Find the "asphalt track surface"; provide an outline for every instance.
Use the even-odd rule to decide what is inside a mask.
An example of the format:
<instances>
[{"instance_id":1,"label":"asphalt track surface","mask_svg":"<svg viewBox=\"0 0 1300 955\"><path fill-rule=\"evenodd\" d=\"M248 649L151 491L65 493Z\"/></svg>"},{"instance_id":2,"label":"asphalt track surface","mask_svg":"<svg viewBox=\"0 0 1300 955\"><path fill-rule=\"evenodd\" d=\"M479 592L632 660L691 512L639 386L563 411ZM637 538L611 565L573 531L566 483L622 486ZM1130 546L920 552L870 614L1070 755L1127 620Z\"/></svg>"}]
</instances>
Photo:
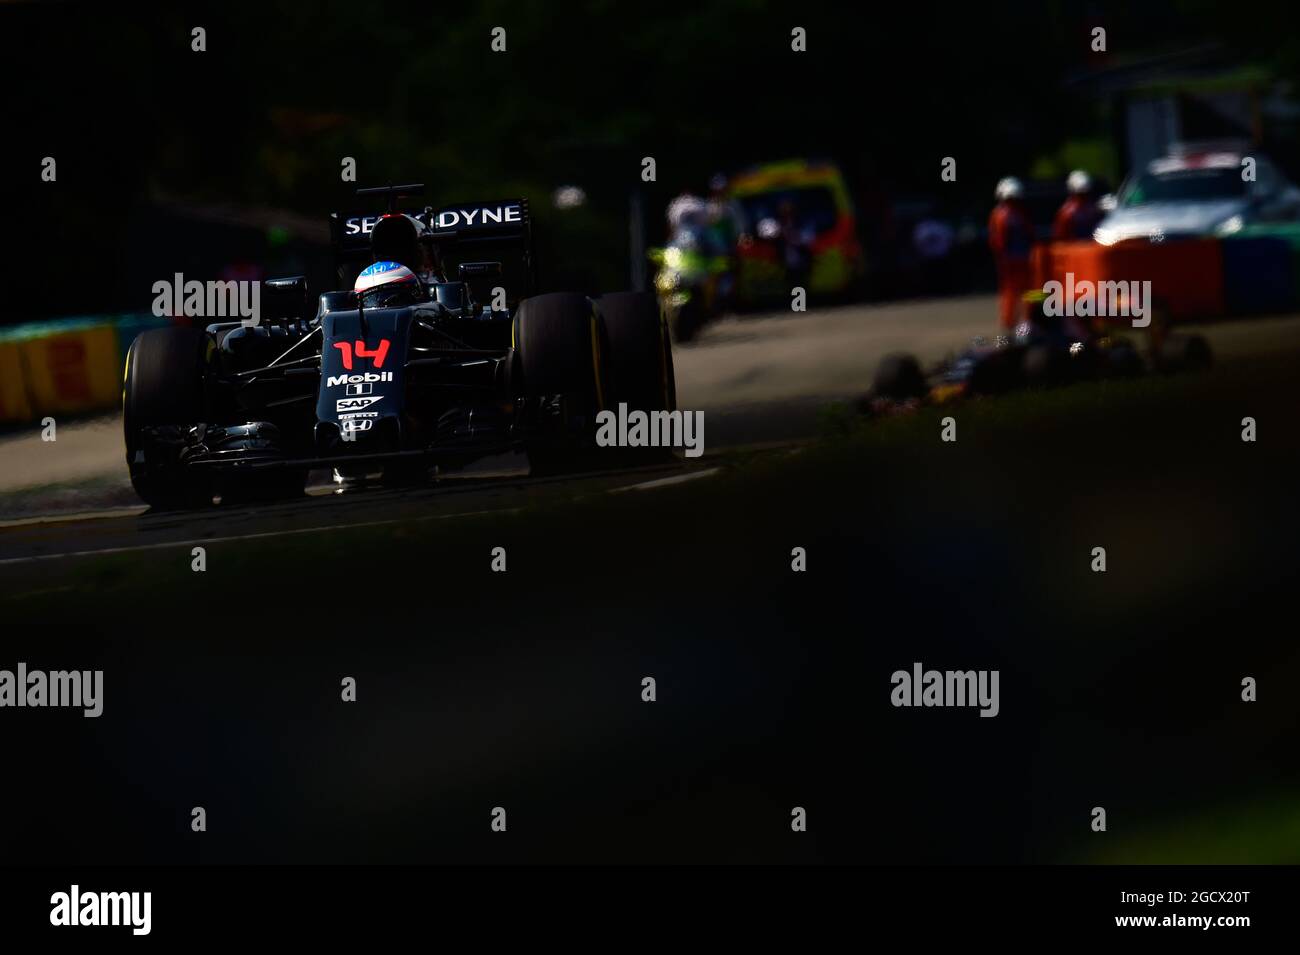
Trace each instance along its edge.
<instances>
[{"instance_id":1,"label":"asphalt track surface","mask_svg":"<svg viewBox=\"0 0 1300 955\"><path fill-rule=\"evenodd\" d=\"M305 498L286 502L178 513L153 513L134 501L121 459L120 424L115 416L63 427L56 443L41 442L38 430L0 438L0 568L37 561L71 560L89 554L316 533L340 527L437 520L525 506L538 495L561 493L577 496L606 493L709 472L719 453L731 449L789 445L816 434L819 411L829 402L861 395L882 355L907 350L929 363L963 346L972 336L992 333L993 297L977 296L941 300L844 307L801 314L730 318L708 327L698 340L675 351L680 407L705 411L705 456L652 468L589 473L563 478L531 479L523 456L494 458L479 471L420 488L403 490L365 489L340 493L318 482ZM1273 346L1281 336L1300 337L1300 317L1231 322L1202 328L1220 359L1249 357Z\"/></svg>"},{"instance_id":2,"label":"asphalt track surface","mask_svg":"<svg viewBox=\"0 0 1300 955\"><path fill-rule=\"evenodd\" d=\"M763 451L774 463L713 461L726 447L787 443L816 432L824 400L858 394L882 353L906 346L934 358L987 328L992 302L968 298L725 322L678 355L683 402L706 410L705 457L654 468L533 480L499 459L493 474L402 492L321 493L292 503L167 515L105 509L93 517L0 526L6 666L104 671L104 718L23 707L6 753L22 784L0 788L1 856L23 863L596 861L831 862L1293 861L1296 781L1293 686L1300 663L1287 629L1296 528L1290 364L1300 345L1300 318L1262 319L1205 328L1223 362L1213 375L1123 388L1118 401L1092 402L1086 389L981 406L957 445L912 441L906 424L815 448ZM983 720L971 709L894 708L889 674L915 665L996 670L1003 676L999 717ZM1246 447L1237 436L1242 414L1259 415L1265 440ZM1260 702L1237 706L1243 673L1260 677ZM1100 540L1110 549L1110 571L1093 574L1088 550ZM1111 833L1092 833L1088 810L1102 804L1111 816ZM510 807L510 835L488 830L493 806ZM191 573L191 547L215 541L202 574ZM809 808L809 832L790 832L791 806ZM496 545L509 547L510 574L488 569ZM791 573L792 546L807 548L810 573ZM339 700L343 675L361 687L357 706ZM211 832L190 831L194 805L208 810ZM646 674L659 681L655 707L640 695Z\"/></svg>"}]
</instances>

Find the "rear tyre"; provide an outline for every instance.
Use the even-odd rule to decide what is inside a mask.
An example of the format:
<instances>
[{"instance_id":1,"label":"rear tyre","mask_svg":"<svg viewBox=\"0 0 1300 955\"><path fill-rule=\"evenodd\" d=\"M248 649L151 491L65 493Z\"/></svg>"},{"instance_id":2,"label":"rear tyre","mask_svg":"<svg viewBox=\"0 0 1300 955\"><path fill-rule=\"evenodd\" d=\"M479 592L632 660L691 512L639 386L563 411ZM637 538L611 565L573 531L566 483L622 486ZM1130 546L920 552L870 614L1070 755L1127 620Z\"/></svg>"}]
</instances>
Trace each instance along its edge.
<instances>
[{"instance_id":1,"label":"rear tyre","mask_svg":"<svg viewBox=\"0 0 1300 955\"><path fill-rule=\"evenodd\" d=\"M672 341L679 343L685 343L691 341L698 333L705 323L706 318L696 296L692 296L688 301L671 310L669 320L669 330Z\"/></svg>"},{"instance_id":2,"label":"rear tyre","mask_svg":"<svg viewBox=\"0 0 1300 955\"><path fill-rule=\"evenodd\" d=\"M1068 379L1068 355L1059 348L1048 344L1033 344L1025 349L1022 360L1022 370L1024 383L1030 387L1048 388L1064 384Z\"/></svg>"},{"instance_id":3,"label":"rear tyre","mask_svg":"<svg viewBox=\"0 0 1300 955\"><path fill-rule=\"evenodd\" d=\"M1209 370L1213 363L1212 352L1206 339L1199 335L1185 335L1179 334L1170 336L1162 342L1158 356L1158 369L1165 373L1201 372Z\"/></svg>"},{"instance_id":4,"label":"rear tyre","mask_svg":"<svg viewBox=\"0 0 1300 955\"><path fill-rule=\"evenodd\" d=\"M1000 395L1019 387L1025 383L1025 360L1027 349L1016 346L995 349L980 357L972 369L966 386L971 394L989 396Z\"/></svg>"},{"instance_id":5,"label":"rear tyre","mask_svg":"<svg viewBox=\"0 0 1300 955\"><path fill-rule=\"evenodd\" d=\"M1140 352L1131 344L1125 341L1119 341L1112 345L1105 353L1104 373L1106 377L1121 379L1135 378L1140 376L1146 369Z\"/></svg>"},{"instance_id":6,"label":"rear tyre","mask_svg":"<svg viewBox=\"0 0 1300 955\"><path fill-rule=\"evenodd\" d=\"M190 472L178 459L186 429L206 420L205 375L216 343L203 329L171 327L143 332L132 344L127 355L123 395L123 420L127 462L134 489L147 504L160 508L193 507L211 504L212 486L204 476ZM166 439L147 432L156 428Z\"/></svg>"},{"instance_id":7,"label":"rear tyre","mask_svg":"<svg viewBox=\"0 0 1300 955\"><path fill-rule=\"evenodd\" d=\"M896 353L885 356L880 362L873 382L872 391L875 396L900 401L924 397L927 391L925 377L916 358L908 353Z\"/></svg>"}]
</instances>

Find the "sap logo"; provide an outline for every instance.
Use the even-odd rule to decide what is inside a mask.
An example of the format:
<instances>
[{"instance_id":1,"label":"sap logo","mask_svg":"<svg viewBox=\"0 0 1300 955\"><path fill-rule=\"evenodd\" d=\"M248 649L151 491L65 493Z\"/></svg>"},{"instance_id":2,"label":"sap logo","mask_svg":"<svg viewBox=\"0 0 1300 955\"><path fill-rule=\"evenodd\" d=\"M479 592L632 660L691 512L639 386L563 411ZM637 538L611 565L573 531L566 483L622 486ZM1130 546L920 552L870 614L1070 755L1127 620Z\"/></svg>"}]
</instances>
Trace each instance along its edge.
<instances>
[{"instance_id":1,"label":"sap logo","mask_svg":"<svg viewBox=\"0 0 1300 955\"><path fill-rule=\"evenodd\" d=\"M355 411L361 410L381 400L380 396L374 396L370 397L348 398L336 400L336 412Z\"/></svg>"},{"instance_id":2,"label":"sap logo","mask_svg":"<svg viewBox=\"0 0 1300 955\"><path fill-rule=\"evenodd\" d=\"M355 384L393 381L393 377L391 371L381 373L369 373L353 375L340 375L327 378L327 387L335 387L346 384L350 385Z\"/></svg>"},{"instance_id":3,"label":"sap logo","mask_svg":"<svg viewBox=\"0 0 1300 955\"><path fill-rule=\"evenodd\" d=\"M475 209L447 210L438 213L436 224L439 229L450 229L462 224L468 226L522 222L521 207L518 203L494 208L484 207Z\"/></svg>"},{"instance_id":4,"label":"sap logo","mask_svg":"<svg viewBox=\"0 0 1300 955\"><path fill-rule=\"evenodd\" d=\"M345 221L345 235L351 235L363 234L367 235L371 233L375 225L379 220L380 216L370 216L366 217L356 217L350 218Z\"/></svg>"}]
</instances>

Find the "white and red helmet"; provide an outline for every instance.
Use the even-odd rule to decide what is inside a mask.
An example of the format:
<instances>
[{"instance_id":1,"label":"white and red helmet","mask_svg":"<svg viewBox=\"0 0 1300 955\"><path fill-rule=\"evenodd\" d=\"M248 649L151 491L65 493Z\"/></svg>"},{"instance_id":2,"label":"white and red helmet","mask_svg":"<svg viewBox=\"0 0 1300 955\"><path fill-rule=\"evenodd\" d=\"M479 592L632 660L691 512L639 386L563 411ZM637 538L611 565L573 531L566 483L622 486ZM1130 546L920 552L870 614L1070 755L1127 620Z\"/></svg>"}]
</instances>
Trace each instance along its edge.
<instances>
[{"instance_id":1,"label":"white and red helmet","mask_svg":"<svg viewBox=\"0 0 1300 955\"><path fill-rule=\"evenodd\" d=\"M388 261L380 261L369 266L358 275L355 283L354 290L358 295L382 286L403 283L418 283L418 278L409 268L396 262Z\"/></svg>"},{"instance_id":2,"label":"white and red helmet","mask_svg":"<svg viewBox=\"0 0 1300 955\"><path fill-rule=\"evenodd\" d=\"M363 307L397 307L421 301L423 288L416 274L409 268L397 262L381 261L370 265L359 274L354 285L354 291Z\"/></svg>"}]
</instances>

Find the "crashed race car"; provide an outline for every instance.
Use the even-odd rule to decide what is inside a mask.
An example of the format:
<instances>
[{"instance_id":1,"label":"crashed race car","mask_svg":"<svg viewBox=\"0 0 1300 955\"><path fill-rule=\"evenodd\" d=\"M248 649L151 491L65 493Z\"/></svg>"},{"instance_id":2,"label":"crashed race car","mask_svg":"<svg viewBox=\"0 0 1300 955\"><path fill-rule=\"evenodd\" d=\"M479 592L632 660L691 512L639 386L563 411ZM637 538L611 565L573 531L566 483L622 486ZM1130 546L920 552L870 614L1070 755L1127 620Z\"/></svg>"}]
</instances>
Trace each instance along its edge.
<instances>
[{"instance_id":1,"label":"crashed race car","mask_svg":"<svg viewBox=\"0 0 1300 955\"><path fill-rule=\"evenodd\" d=\"M880 361L871 390L861 400L860 409L871 414L886 414L913 409L923 403L940 404L964 397L997 395L1021 389L1055 387L1081 381L1135 377L1153 371L1165 373L1205 371L1213 364L1209 343L1200 335L1167 332L1167 320L1159 312L1150 322L1145 351L1127 337L1116 334L1113 325L1105 320L1086 321L1047 314L1043 292L1026 293L1024 320L1015 327L1014 334L989 341L978 337L964 350L926 371L912 354L890 354Z\"/></svg>"},{"instance_id":2,"label":"crashed race car","mask_svg":"<svg viewBox=\"0 0 1300 955\"><path fill-rule=\"evenodd\" d=\"M653 295L627 292L593 298L577 293L536 294L527 200L464 204L412 213L393 211L397 200L423 191L416 185L357 190L360 195L386 194L389 212L379 215L332 215L331 229L341 288L311 296L303 276L263 282L259 319L148 331L137 338L127 354L123 398L126 456L132 482L142 500L157 507L204 506L214 501L302 494L310 470L331 467L338 483L376 481L401 484L424 480L432 468L456 470L481 457L508 451L526 451L533 471L563 471L591 464L598 412L621 404L648 412L676 410L675 379L667 327Z\"/></svg>"}]
</instances>

